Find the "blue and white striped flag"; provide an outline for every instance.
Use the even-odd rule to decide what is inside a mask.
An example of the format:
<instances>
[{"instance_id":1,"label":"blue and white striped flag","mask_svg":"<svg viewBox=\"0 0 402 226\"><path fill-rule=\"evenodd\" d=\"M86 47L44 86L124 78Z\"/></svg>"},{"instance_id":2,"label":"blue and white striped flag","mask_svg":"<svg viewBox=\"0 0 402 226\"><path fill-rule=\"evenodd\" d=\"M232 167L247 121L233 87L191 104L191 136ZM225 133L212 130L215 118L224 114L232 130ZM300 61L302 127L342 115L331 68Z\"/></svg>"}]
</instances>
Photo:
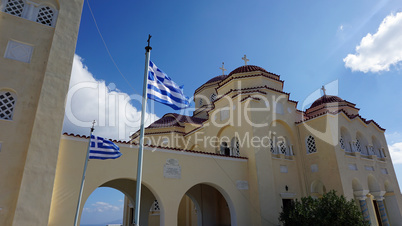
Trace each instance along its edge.
<instances>
[{"instance_id":1,"label":"blue and white striped flag","mask_svg":"<svg viewBox=\"0 0 402 226\"><path fill-rule=\"evenodd\" d=\"M174 82L162 71L151 61L149 63L149 70L147 88L147 97L156 101L162 103L171 107L175 110L186 108L189 106L189 98L185 96L183 92L182 87L180 87Z\"/></svg>"},{"instance_id":2,"label":"blue and white striped flag","mask_svg":"<svg viewBox=\"0 0 402 226\"><path fill-rule=\"evenodd\" d=\"M117 146L117 145L110 141L101 137L92 135L91 138L90 151L89 155L89 159L114 159L118 158L122 155L119 150L121 149Z\"/></svg>"}]
</instances>

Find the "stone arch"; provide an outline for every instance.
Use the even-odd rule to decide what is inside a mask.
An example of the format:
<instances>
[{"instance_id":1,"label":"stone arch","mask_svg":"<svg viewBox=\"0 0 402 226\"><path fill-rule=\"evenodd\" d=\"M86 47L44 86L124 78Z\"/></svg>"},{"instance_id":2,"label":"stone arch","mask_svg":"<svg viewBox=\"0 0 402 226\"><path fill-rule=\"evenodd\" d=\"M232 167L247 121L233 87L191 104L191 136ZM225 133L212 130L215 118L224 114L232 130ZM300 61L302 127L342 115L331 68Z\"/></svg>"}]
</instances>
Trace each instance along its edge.
<instances>
[{"instance_id":1,"label":"stone arch","mask_svg":"<svg viewBox=\"0 0 402 226\"><path fill-rule=\"evenodd\" d=\"M369 174L368 177L367 181L369 190L371 192L377 192L381 191L380 185L375 177L371 174Z\"/></svg>"},{"instance_id":2,"label":"stone arch","mask_svg":"<svg viewBox=\"0 0 402 226\"><path fill-rule=\"evenodd\" d=\"M341 148L348 152L352 152L351 143L352 139L350 134L347 128L342 126L340 130L340 144ZM343 146L342 144L343 141Z\"/></svg>"},{"instance_id":3,"label":"stone arch","mask_svg":"<svg viewBox=\"0 0 402 226\"><path fill-rule=\"evenodd\" d=\"M352 187L353 191L361 191L363 190L363 186L362 185L358 179L354 178L352 181Z\"/></svg>"},{"instance_id":4,"label":"stone arch","mask_svg":"<svg viewBox=\"0 0 402 226\"><path fill-rule=\"evenodd\" d=\"M310 189L312 196L318 197L322 197L322 195L326 193L326 188L324 184L319 180L315 180L311 183L311 187Z\"/></svg>"},{"instance_id":5,"label":"stone arch","mask_svg":"<svg viewBox=\"0 0 402 226\"><path fill-rule=\"evenodd\" d=\"M394 192L394 188L392 184L392 183L389 182L389 180L386 180L384 183L385 190L387 193L390 192Z\"/></svg>"},{"instance_id":6,"label":"stone arch","mask_svg":"<svg viewBox=\"0 0 402 226\"><path fill-rule=\"evenodd\" d=\"M189 197L196 207L198 211L197 218L197 225L231 225L236 226L236 214L234 205L228 194L219 186L211 183L198 183L187 190L183 197L182 201L187 196ZM182 218L183 208L181 205L178 211L178 225L182 225L183 220Z\"/></svg>"},{"instance_id":7,"label":"stone arch","mask_svg":"<svg viewBox=\"0 0 402 226\"><path fill-rule=\"evenodd\" d=\"M140 225L148 225L149 213L152 206L155 200L158 200L159 205L161 214L160 213L161 218L162 218L164 211L163 204L160 199L156 194L151 187L142 183L141 188L141 192L140 215ZM102 184L97 187L91 189L90 194L94 192L96 188L101 187L107 187L115 189L123 193L127 197L129 201L133 204L135 203L136 189L136 180L125 178L120 178L116 179L112 179ZM82 213L82 209L89 196L89 194L85 199L85 201L83 197L80 213L80 218ZM134 219L122 219L127 221L129 223ZM160 218L160 222L164 220ZM131 216L126 216L129 218Z\"/></svg>"}]
</instances>

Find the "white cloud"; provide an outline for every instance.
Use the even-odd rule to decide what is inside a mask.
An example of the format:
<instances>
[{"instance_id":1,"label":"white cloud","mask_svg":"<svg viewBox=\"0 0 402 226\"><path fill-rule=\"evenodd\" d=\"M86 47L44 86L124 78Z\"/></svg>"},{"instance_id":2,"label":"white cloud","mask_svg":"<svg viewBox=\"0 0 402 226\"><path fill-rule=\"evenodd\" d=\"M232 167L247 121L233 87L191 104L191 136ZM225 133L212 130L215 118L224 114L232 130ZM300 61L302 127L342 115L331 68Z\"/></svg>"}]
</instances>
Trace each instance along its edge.
<instances>
[{"instance_id":1,"label":"white cloud","mask_svg":"<svg viewBox=\"0 0 402 226\"><path fill-rule=\"evenodd\" d=\"M400 143L395 143L391 145L388 146L389 151L392 159L393 164L402 164L402 142L398 142Z\"/></svg>"},{"instance_id":2,"label":"white cloud","mask_svg":"<svg viewBox=\"0 0 402 226\"><path fill-rule=\"evenodd\" d=\"M342 60L345 62L345 66L352 69L352 71L372 72L389 71L391 65L396 65L402 61L402 12L389 15L383 20L378 29L377 33L373 34L368 33L361 41L360 44L356 48L356 54L349 54Z\"/></svg>"},{"instance_id":3,"label":"white cloud","mask_svg":"<svg viewBox=\"0 0 402 226\"><path fill-rule=\"evenodd\" d=\"M101 136L112 139L123 140L129 140L129 135L138 130L140 123L141 112L136 109L129 101L138 101L141 103L141 95L129 95L119 91L113 83L106 86L105 81L100 80L96 80L92 74L84 64L81 56L75 55L74 58L69 90L66 105L66 111L63 128L63 132L85 135L89 135L89 129L92 125L92 121L96 120L95 134ZM146 113L146 126L159 118L154 114Z\"/></svg>"},{"instance_id":4,"label":"white cloud","mask_svg":"<svg viewBox=\"0 0 402 226\"><path fill-rule=\"evenodd\" d=\"M115 206L105 202L97 202L90 205L92 206L88 208L84 208L84 211L90 213L99 212L97 213L109 212L113 211L114 212L121 211L123 207Z\"/></svg>"}]
</instances>

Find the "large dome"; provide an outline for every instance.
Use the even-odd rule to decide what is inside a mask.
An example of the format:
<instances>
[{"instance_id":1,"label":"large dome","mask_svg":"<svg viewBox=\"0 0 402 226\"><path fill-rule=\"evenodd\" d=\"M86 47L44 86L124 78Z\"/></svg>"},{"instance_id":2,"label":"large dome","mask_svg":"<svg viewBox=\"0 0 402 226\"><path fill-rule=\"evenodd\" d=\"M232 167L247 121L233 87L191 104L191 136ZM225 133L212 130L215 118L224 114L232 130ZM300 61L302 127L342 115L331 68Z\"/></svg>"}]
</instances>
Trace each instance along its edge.
<instances>
[{"instance_id":1,"label":"large dome","mask_svg":"<svg viewBox=\"0 0 402 226\"><path fill-rule=\"evenodd\" d=\"M234 74L241 73L243 73L257 71L269 73L266 70L258 66L252 65L245 65L240 67L239 67L234 70L231 72L230 72L228 76L230 76Z\"/></svg>"},{"instance_id":2,"label":"large dome","mask_svg":"<svg viewBox=\"0 0 402 226\"><path fill-rule=\"evenodd\" d=\"M319 105L329 103L341 102L345 101L341 98L336 96L329 95L325 95L319 98L315 101L313 103L310 108L313 108L319 106Z\"/></svg>"}]
</instances>

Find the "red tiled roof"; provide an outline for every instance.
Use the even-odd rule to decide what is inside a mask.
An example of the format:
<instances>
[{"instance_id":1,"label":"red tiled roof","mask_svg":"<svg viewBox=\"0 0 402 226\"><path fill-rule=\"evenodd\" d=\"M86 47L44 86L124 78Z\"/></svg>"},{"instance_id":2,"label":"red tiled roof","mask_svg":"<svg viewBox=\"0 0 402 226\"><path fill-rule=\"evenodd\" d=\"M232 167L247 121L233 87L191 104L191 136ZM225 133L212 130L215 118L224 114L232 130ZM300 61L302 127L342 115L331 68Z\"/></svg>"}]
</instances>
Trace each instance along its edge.
<instances>
[{"instance_id":1,"label":"red tiled roof","mask_svg":"<svg viewBox=\"0 0 402 226\"><path fill-rule=\"evenodd\" d=\"M326 114L330 114L335 115L341 113L341 112L345 114L348 118L352 120L357 117L361 119L364 123L368 125L368 124L372 123L376 125L380 130L385 131L385 129L383 128L377 123L373 120L368 120L362 117L358 114L354 115L349 115L345 110L341 109L333 112L331 112L327 110L319 114L313 116L307 117L307 118L300 121L296 122L296 124L299 124L304 122L318 117Z\"/></svg>"},{"instance_id":2,"label":"red tiled roof","mask_svg":"<svg viewBox=\"0 0 402 226\"><path fill-rule=\"evenodd\" d=\"M246 65L239 67L234 70L231 72L230 72L228 76L230 76L234 74L241 73L251 72L255 71L259 71L269 73L266 70L258 66L252 65Z\"/></svg>"},{"instance_id":3,"label":"red tiled roof","mask_svg":"<svg viewBox=\"0 0 402 226\"><path fill-rule=\"evenodd\" d=\"M221 154L206 152L196 151L192 150L188 150L176 148L164 147L152 145L143 145L153 148L157 148L171 150L183 152L194 153L206 155L216 156L223 157L231 158L242 159L248 159L247 157L235 156L228 156ZM134 145L138 145L137 143L133 143Z\"/></svg>"},{"instance_id":4,"label":"red tiled roof","mask_svg":"<svg viewBox=\"0 0 402 226\"><path fill-rule=\"evenodd\" d=\"M182 115L175 113L168 113L158 120L154 122L146 128L156 128L175 127L185 127L180 124L180 123L184 123L201 124L206 120L204 119L191 116Z\"/></svg>"},{"instance_id":5,"label":"red tiled roof","mask_svg":"<svg viewBox=\"0 0 402 226\"><path fill-rule=\"evenodd\" d=\"M229 76L227 75L220 75L218 76L217 76L207 81L205 84L212 83L218 81L220 81L226 78L227 77Z\"/></svg>"},{"instance_id":6,"label":"red tiled roof","mask_svg":"<svg viewBox=\"0 0 402 226\"><path fill-rule=\"evenodd\" d=\"M196 93L204 87L208 85L209 84L215 83L216 82L221 81L228 77L228 75L218 75L220 76L213 77L213 78L209 80L198 88L196 89L194 93Z\"/></svg>"},{"instance_id":7,"label":"red tiled roof","mask_svg":"<svg viewBox=\"0 0 402 226\"><path fill-rule=\"evenodd\" d=\"M313 108L322 104L338 102L342 102L345 101L341 98L337 96L328 95L324 95L322 96L315 101L313 103L310 107L311 108Z\"/></svg>"},{"instance_id":8,"label":"red tiled roof","mask_svg":"<svg viewBox=\"0 0 402 226\"><path fill-rule=\"evenodd\" d=\"M204 152L191 150L187 150L183 149L166 147L151 145L144 144L144 146L150 147L153 148L157 148L171 150L183 152L195 153L200 154L216 156L231 158L242 159L248 159L247 157L233 156L227 156L215 153ZM89 139L89 136L81 135L70 133L71 134L65 133L63 133L63 135L75 137L80 138ZM120 141L108 139L111 141L115 143L127 144L140 145L137 143L132 143L125 141Z\"/></svg>"},{"instance_id":9,"label":"red tiled roof","mask_svg":"<svg viewBox=\"0 0 402 226\"><path fill-rule=\"evenodd\" d=\"M89 136L76 134L70 133L65 133L67 132L63 133L63 135L74 137L80 138L89 139ZM115 143L127 144L131 144L127 141L114 140L105 138L103 139L106 139Z\"/></svg>"}]
</instances>

